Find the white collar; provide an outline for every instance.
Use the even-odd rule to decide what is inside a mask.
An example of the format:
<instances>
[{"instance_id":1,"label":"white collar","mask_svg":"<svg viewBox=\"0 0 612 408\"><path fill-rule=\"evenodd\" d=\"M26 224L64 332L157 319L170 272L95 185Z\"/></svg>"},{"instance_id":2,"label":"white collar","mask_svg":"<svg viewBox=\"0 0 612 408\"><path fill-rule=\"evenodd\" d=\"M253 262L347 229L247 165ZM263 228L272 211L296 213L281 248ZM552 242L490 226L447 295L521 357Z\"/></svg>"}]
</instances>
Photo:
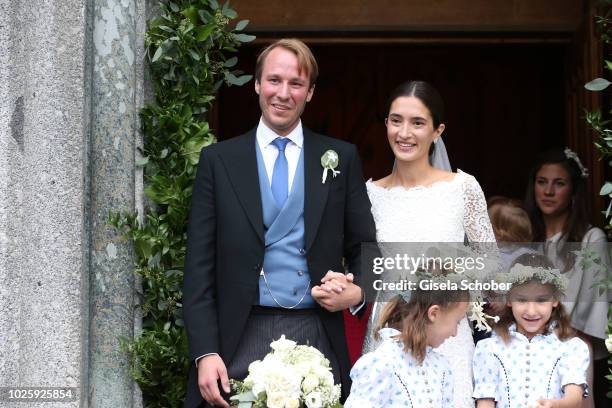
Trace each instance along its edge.
<instances>
[{"instance_id":1,"label":"white collar","mask_svg":"<svg viewBox=\"0 0 612 408\"><path fill-rule=\"evenodd\" d=\"M394 328L384 327L379 330L378 333L382 341L383 340L390 340L396 343L403 349L403 342L396 337L402 334L400 331ZM433 349L431 346L426 346L426 353L429 354ZM411 353L408 354L412 357Z\"/></svg>"},{"instance_id":2,"label":"white collar","mask_svg":"<svg viewBox=\"0 0 612 408\"><path fill-rule=\"evenodd\" d=\"M259 146L263 148L272 143L272 141L281 136L268 127L263 121L263 119L260 119L256 132L256 136ZM295 144L302 149L304 137L302 125L300 120L297 125L286 137Z\"/></svg>"},{"instance_id":3,"label":"white collar","mask_svg":"<svg viewBox=\"0 0 612 408\"><path fill-rule=\"evenodd\" d=\"M557 326L557 322L553 322L550 326L549 331L541 334L538 334L531 338L531 340L526 336L518 331L516 323L511 324L508 328L510 335L520 340L530 342L534 340L538 340L553 341L557 338L555 330Z\"/></svg>"},{"instance_id":4,"label":"white collar","mask_svg":"<svg viewBox=\"0 0 612 408\"><path fill-rule=\"evenodd\" d=\"M402 333L398 330L393 328L385 327L386 328L381 328L378 333L382 340L388 340L386 339L393 340L397 340L394 338Z\"/></svg>"}]
</instances>

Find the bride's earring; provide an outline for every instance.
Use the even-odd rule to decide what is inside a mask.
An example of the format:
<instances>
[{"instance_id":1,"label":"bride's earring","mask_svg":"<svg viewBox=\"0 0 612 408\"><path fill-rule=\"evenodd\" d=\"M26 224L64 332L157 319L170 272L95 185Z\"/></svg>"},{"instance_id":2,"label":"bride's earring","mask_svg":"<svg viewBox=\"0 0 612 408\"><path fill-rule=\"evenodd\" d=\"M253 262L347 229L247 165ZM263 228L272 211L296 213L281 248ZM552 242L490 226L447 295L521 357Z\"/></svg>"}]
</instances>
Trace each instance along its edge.
<instances>
[{"instance_id":1,"label":"bride's earring","mask_svg":"<svg viewBox=\"0 0 612 408\"><path fill-rule=\"evenodd\" d=\"M433 141L434 144L438 144L437 143L439 139L440 138L435 138Z\"/></svg>"}]
</instances>

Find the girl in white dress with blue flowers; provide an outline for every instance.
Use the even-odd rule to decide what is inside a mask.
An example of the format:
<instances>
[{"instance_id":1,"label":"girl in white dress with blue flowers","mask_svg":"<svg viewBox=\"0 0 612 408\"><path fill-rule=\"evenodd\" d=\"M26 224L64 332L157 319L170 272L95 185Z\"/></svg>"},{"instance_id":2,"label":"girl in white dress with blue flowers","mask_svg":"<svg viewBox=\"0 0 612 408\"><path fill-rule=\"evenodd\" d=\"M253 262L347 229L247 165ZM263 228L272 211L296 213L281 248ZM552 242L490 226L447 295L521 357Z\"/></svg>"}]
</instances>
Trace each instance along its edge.
<instances>
[{"instance_id":1,"label":"girl in white dress with blue flowers","mask_svg":"<svg viewBox=\"0 0 612 408\"><path fill-rule=\"evenodd\" d=\"M477 343L473 362L475 381L474 397L477 401L477 408L579 408L588 394L587 371L589 364L589 352L587 344L576 336L564 307L560 301L567 284L566 278L542 255L526 254L518 257L504 281L513 284L507 296L507 302L492 337Z\"/></svg>"},{"instance_id":2,"label":"girl in white dress with blue flowers","mask_svg":"<svg viewBox=\"0 0 612 408\"><path fill-rule=\"evenodd\" d=\"M375 351L363 355L356 363L351 371L352 387L348 398L345 403L344 408L360 408L405 407L428 408L449 407L453 406L453 385L452 372L446 358L433 350L450 337L456 335L459 324L464 317L468 308L469 293L460 291L430 291L418 290L412 291L408 300L399 295L385 305L377 332L382 342Z\"/></svg>"}]
</instances>

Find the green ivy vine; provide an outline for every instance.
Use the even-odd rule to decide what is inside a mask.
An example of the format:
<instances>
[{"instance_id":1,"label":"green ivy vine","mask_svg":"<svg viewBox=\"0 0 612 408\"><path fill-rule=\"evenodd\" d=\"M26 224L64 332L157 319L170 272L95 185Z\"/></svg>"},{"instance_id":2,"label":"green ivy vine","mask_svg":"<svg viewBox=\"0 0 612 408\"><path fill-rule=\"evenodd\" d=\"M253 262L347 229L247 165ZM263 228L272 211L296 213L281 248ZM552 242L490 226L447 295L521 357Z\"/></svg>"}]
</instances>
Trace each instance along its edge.
<instances>
[{"instance_id":1,"label":"green ivy vine","mask_svg":"<svg viewBox=\"0 0 612 408\"><path fill-rule=\"evenodd\" d=\"M604 115L600 109L587 112L585 117L588 124L593 131L596 139L594 143L601 159L607 162L609 167L612 167L612 129L609 127L612 122L609 118L612 114L612 110L608 110ZM600 37L604 51L604 70L612 73L612 63L611 56L606 54L612 44L612 0L601 0L602 9L606 10L605 14L600 16L596 16L595 21L598 27ZM604 214L608 223L606 229L612 229L612 182L606 181L600 191L600 195L608 197L609 204ZM597 92L603 91L609 87L612 83L604 78L596 78L585 85L585 88L590 91ZM605 344L611 352L612 345L612 307L610 307L608 314L608 339ZM612 290L612 278L609 271L599 284L608 290ZM609 374L605 377L612 383L612 369L609 368ZM608 367L612 367L612 356L608 361ZM608 391L607 397L612 399L612 391Z\"/></svg>"},{"instance_id":2,"label":"green ivy vine","mask_svg":"<svg viewBox=\"0 0 612 408\"><path fill-rule=\"evenodd\" d=\"M130 355L132 375L142 389L145 407L182 407L186 389L188 365L187 341L182 318L181 291L186 244L187 220L200 149L216 141L207 121L207 114L221 85L243 85L253 77L233 69L239 60L233 55L242 43L252 41L255 37L242 32L248 24L248 20L242 20L230 28L230 22L237 18L237 13L226 3L221 5L215 0L160 0L160 16L149 21L145 37L146 56L148 60L155 99L140 110L144 143L143 159L138 160L137 165L144 166L146 209L141 219L135 214L109 213L109 224L121 231L124 237L132 241L136 252L135 272L142 277L142 291L139 295L143 319L142 335L134 339L123 339L122 343Z\"/></svg>"}]
</instances>

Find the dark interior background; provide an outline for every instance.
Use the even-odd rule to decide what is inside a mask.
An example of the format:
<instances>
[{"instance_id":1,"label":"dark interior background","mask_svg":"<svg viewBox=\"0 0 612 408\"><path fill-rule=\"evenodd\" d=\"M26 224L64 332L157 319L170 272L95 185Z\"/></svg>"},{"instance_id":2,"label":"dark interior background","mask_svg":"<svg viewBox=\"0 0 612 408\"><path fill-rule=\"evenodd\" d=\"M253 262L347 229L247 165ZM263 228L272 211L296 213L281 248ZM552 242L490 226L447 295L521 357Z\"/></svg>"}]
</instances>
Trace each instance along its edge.
<instances>
[{"instance_id":1,"label":"dark interior background","mask_svg":"<svg viewBox=\"0 0 612 408\"><path fill-rule=\"evenodd\" d=\"M522 198L529 168L537 154L548 147L564 144L566 135L566 74L567 45L557 43L517 44L492 44L421 45L407 44L340 44L310 45L321 68L313 99L307 106L302 118L305 125L315 131L349 141L357 145L363 162L365 178L379 179L389 173L392 167L392 155L387 144L384 123L386 99L391 90L401 82L411 79L423 79L433 84L443 96L446 106L446 130L443 136L448 149L451 165L476 176L488 197L499 194ZM256 125L260 115L257 99L252 81L242 87L222 88L216 113L216 135L222 140L242 134ZM238 68L253 74L256 56L262 45L241 47Z\"/></svg>"}]
</instances>

